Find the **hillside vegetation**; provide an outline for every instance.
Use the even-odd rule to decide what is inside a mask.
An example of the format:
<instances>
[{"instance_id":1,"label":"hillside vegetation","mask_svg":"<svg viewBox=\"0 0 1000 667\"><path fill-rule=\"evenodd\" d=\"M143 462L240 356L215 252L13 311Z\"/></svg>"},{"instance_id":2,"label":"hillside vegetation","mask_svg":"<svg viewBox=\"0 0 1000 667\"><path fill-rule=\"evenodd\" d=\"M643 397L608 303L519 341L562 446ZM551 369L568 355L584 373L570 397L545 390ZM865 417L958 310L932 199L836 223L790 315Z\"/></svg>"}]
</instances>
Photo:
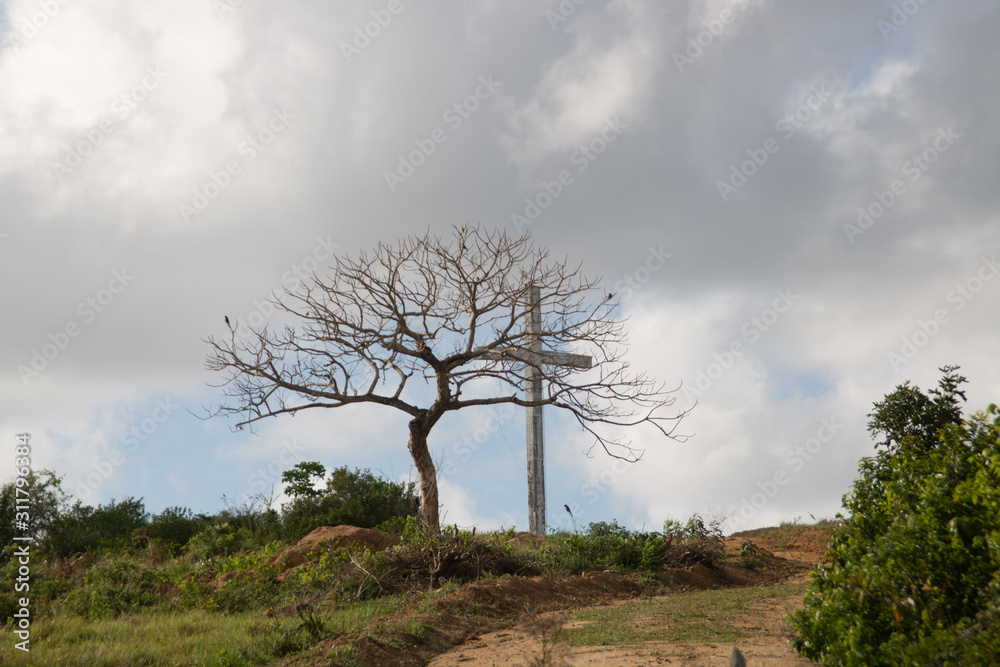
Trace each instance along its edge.
<instances>
[{"instance_id":1,"label":"hillside vegetation","mask_svg":"<svg viewBox=\"0 0 1000 667\"><path fill-rule=\"evenodd\" d=\"M794 615L771 636L786 648L788 638L802 658L828 665L1000 665L1000 410L994 405L967 418L961 412L963 376L946 366L938 388L926 393L906 382L873 406L868 428L877 441L877 455L861 459L858 479L844 499L845 515L809 526L795 522L723 537L719 520L666 521L658 532L633 531L615 522L590 524L585 531L536 537L510 530L478 534L453 527L440 534L426 531L412 487L376 478L367 471L336 469L328 476L320 463L302 462L283 475L291 501L278 512L265 503L230 508L212 517L173 507L150 517L140 499L128 498L96 507L69 502L58 476L46 470L30 477L32 547L29 578L13 541L14 483L0 487L0 530L7 545L0 556L0 664L87 666L181 665L223 667L258 665L420 665L475 636L520 622L540 629L562 627L542 614L625 598L658 596L680 590L759 586L758 595L714 594L690 599L687 604L656 604L585 614L582 619L632 619L667 608L691 621L672 627L604 627L548 633L545 647L656 641L732 642L750 638L736 623L712 621L751 609L749 600L781 598ZM317 542L315 527L341 524L379 530L353 542ZM23 630L25 599L30 600L30 633ZM337 535L364 533L347 527Z\"/></svg>"}]
</instances>

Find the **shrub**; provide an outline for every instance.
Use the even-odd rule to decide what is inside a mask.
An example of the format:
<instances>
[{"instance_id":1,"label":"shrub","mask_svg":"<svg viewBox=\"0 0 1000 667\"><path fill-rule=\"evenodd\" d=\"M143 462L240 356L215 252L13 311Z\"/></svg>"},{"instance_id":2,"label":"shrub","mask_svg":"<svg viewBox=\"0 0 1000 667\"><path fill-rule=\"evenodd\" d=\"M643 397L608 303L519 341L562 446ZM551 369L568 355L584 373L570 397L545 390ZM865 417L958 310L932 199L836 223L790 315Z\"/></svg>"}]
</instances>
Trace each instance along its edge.
<instances>
[{"instance_id":1,"label":"shrub","mask_svg":"<svg viewBox=\"0 0 1000 667\"><path fill-rule=\"evenodd\" d=\"M741 560L745 568L753 570L763 564L764 560L758 549L748 537L741 546L740 551Z\"/></svg>"},{"instance_id":2,"label":"shrub","mask_svg":"<svg viewBox=\"0 0 1000 667\"><path fill-rule=\"evenodd\" d=\"M0 570L0 626L5 623L19 607L19 598L30 597L34 615L39 613L38 602L44 600L49 601L57 599L71 590L72 584L68 579L60 576L53 576L53 568L41 562L31 562L30 580L26 581L19 571L21 565L17 558L11 557L17 548L13 545L8 545L4 550L6 557L6 563ZM25 585L31 586L26 591Z\"/></svg>"},{"instance_id":3,"label":"shrub","mask_svg":"<svg viewBox=\"0 0 1000 667\"><path fill-rule=\"evenodd\" d=\"M181 507L168 507L160 514L152 517L146 529L146 533L150 539L157 540L167 551L171 556L175 556L182 551L189 541L195 535L207 525L208 519L200 515L196 517L190 509Z\"/></svg>"},{"instance_id":4,"label":"shrub","mask_svg":"<svg viewBox=\"0 0 1000 667\"><path fill-rule=\"evenodd\" d=\"M234 555L243 551L252 551L259 547L260 536L245 527L238 527L231 523L227 522L206 527L189 540L186 546L187 553L191 554L200 561L206 561L216 557Z\"/></svg>"},{"instance_id":5,"label":"shrub","mask_svg":"<svg viewBox=\"0 0 1000 667\"><path fill-rule=\"evenodd\" d=\"M71 591L65 598L63 606L68 610L88 618L93 618L135 612L158 605L162 600L168 584L167 578L161 572L130 560L119 559L95 565L85 575L83 585Z\"/></svg>"},{"instance_id":6,"label":"shrub","mask_svg":"<svg viewBox=\"0 0 1000 667\"><path fill-rule=\"evenodd\" d=\"M78 500L68 511L63 513L51 523L46 547L53 556L66 558L76 553L86 552L95 553L123 550L129 542L134 531L145 527L149 518L142 500L128 497L118 503L113 499L106 505L100 505L96 508L84 505Z\"/></svg>"},{"instance_id":7,"label":"shrub","mask_svg":"<svg viewBox=\"0 0 1000 667\"><path fill-rule=\"evenodd\" d=\"M805 600L805 609L795 614L796 647L803 656L833 664L895 665L900 664L996 664L1000 659L1000 635L996 622L1000 605L1000 418L994 404L984 413L940 429L936 446L930 449L917 435L904 435L896 445L860 462L861 477L843 503L850 515L835 532L829 552L830 567L820 567Z\"/></svg>"},{"instance_id":8,"label":"shrub","mask_svg":"<svg viewBox=\"0 0 1000 667\"><path fill-rule=\"evenodd\" d=\"M722 555L721 530L717 524L706 525L699 515L695 515L685 524L670 520L665 522L663 534L630 531L616 521L591 523L586 533L570 535L554 550L543 551L543 558L555 569L574 573L589 569L618 568L651 572L668 567L689 565L700 562L713 564Z\"/></svg>"},{"instance_id":9,"label":"shrub","mask_svg":"<svg viewBox=\"0 0 1000 667\"><path fill-rule=\"evenodd\" d=\"M9 482L0 487L0 545L11 545L15 535L30 535L43 544L49 533L51 525L58 517L66 501L67 495L61 488L62 479L50 470L42 470L26 475L26 485L21 488L21 494L17 496L17 486L15 481ZM15 531L15 517L18 501L23 505L30 507L25 527ZM0 554L0 567L8 562L9 555L5 549Z\"/></svg>"},{"instance_id":10,"label":"shrub","mask_svg":"<svg viewBox=\"0 0 1000 667\"><path fill-rule=\"evenodd\" d=\"M311 477L322 477L326 469L317 462L303 462L283 474L283 481L289 482L288 491L294 499L283 506L287 540L296 541L319 526L344 524L364 528L375 528L388 523L388 527L401 527L400 520L417 514L414 483L399 483L377 478L368 471L350 470L346 467L336 468L330 475L323 490L313 489L309 481Z\"/></svg>"}]
</instances>

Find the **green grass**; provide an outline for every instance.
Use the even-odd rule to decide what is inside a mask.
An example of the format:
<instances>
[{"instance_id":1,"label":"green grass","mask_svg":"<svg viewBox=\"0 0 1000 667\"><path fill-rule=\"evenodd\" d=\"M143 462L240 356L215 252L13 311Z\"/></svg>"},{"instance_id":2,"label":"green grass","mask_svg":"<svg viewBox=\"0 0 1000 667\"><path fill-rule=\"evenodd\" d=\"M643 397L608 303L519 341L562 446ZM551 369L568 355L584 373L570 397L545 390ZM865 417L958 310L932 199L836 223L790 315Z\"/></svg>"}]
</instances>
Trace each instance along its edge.
<instances>
[{"instance_id":1,"label":"green grass","mask_svg":"<svg viewBox=\"0 0 1000 667\"><path fill-rule=\"evenodd\" d=\"M808 584L797 584L756 588L725 589L672 595L627 603L575 614L573 619L593 622L585 626L565 630L560 636L560 641L576 646L633 646L655 641L709 644L732 642L746 636L731 624L732 619L749 611L751 603L760 600L791 595L804 595ZM636 622L642 619L651 619L656 624L669 622L670 628L643 629L635 627Z\"/></svg>"},{"instance_id":2,"label":"green grass","mask_svg":"<svg viewBox=\"0 0 1000 667\"><path fill-rule=\"evenodd\" d=\"M61 615L36 620L31 627L31 651L27 654L15 648L16 636L9 630L0 630L0 664L15 667L34 665L57 665L69 667L170 666L238 667L269 664L278 658L306 647L311 643L306 632L298 630L302 623L297 616L267 619L259 613L219 614L196 609L179 612L155 612L88 621L74 615ZM384 598L349 605L333 610L322 610L316 615L331 634L360 631L377 619L402 609L408 602L402 598Z\"/></svg>"}]
</instances>

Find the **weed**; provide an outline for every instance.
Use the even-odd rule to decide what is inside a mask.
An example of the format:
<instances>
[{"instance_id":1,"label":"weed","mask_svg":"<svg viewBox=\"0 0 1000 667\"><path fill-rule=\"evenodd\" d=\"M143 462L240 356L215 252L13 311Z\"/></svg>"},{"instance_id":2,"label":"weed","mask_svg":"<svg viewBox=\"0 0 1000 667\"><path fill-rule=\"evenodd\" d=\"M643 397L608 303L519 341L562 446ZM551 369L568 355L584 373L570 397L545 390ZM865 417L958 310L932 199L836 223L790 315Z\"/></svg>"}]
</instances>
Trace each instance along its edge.
<instances>
[{"instance_id":1,"label":"weed","mask_svg":"<svg viewBox=\"0 0 1000 667\"><path fill-rule=\"evenodd\" d=\"M759 550L753 543L751 539L747 538L740 547L740 555L744 567L750 570L754 570L759 567L764 563L764 559Z\"/></svg>"},{"instance_id":2,"label":"weed","mask_svg":"<svg viewBox=\"0 0 1000 667\"><path fill-rule=\"evenodd\" d=\"M522 624L536 639L540 645L540 654L529 659L528 667L560 667L567 664L564 659L565 647L560 645L558 641L568 617L564 614L536 614L522 620Z\"/></svg>"}]
</instances>

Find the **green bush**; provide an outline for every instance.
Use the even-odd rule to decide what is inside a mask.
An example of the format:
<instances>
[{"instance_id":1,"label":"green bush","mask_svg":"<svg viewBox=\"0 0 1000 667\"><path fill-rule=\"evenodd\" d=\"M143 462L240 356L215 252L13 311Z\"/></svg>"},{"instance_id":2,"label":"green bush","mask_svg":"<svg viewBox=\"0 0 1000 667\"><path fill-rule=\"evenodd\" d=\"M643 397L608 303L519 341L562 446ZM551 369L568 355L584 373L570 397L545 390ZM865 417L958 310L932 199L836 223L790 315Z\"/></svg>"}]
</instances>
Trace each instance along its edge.
<instances>
[{"instance_id":1,"label":"green bush","mask_svg":"<svg viewBox=\"0 0 1000 667\"><path fill-rule=\"evenodd\" d=\"M200 515L196 517L190 509L181 507L168 507L162 513L151 518L146 529L146 533L150 539L155 540L161 544L171 556L175 556L181 552L190 540L194 536L207 525L209 519Z\"/></svg>"},{"instance_id":2,"label":"green bush","mask_svg":"<svg viewBox=\"0 0 1000 667\"><path fill-rule=\"evenodd\" d=\"M843 502L850 516L836 529L828 555L832 565L819 568L805 600L805 609L795 614L796 647L803 656L828 664L896 665L901 664L1000 664L1000 632L997 628L1000 582L1000 416L995 405L961 423L941 426L938 412L926 410L928 404L899 389L876 407L893 408L891 397L902 397L921 410L908 422L901 411L899 423L908 424L885 450L860 462L861 476ZM926 415L938 426L936 445L927 442Z\"/></svg>"},{"instance_id":3,"label":"green bush","mask_svg":"<svg viewBox=\"0 0 1000 667\"><path fill-rule=\"evenodd\" d=\"M0 570L0 626L5 623L19 607L19 598L27 597L31 600L32 614L38 614L40 601L52 601L64 595L72 589L72 583L64 578L52 575L50 567L35 558L31 562L30 580L25 581L19 572L20 562L13 555L17 548L12 544L4 548L6 564ZM27 591L23 590L24 584L31 586ZM20 585L22 590L17 590Z\"/></svg>"},{"instance_id":4,"label":"green bush","mask_svg":"<svg viewBox=\"0 0 1000 667\"><path fill-rule=\"evenodd\" d=\"M59 515L50 525L46 544L50 555L64 558L80 553L104 553L126 550L135 531L147 527L148 517L142 500L129 497L117 503L113 498L107 505L100 505L96 508L84 505L79 500L67 511Z\"/></svg>"},{"instance_id":5,"label":"green bush","mask_svg":"<svg viewBox=\"0 0 1000 667\"><path fill-rule=\"evenodd\" d=\"M760 553L759 549L754 544L751 539L746 539L740 549L740 554L743 565L747 569L753 570L762 565L764 561L763 557Z\"/></svg>"},{"instance_id":6,"label":"green bush","mask_svg":"<svg viewBox=\"0 0 1000 667\"><path fill-rule=\"evenodd\" d=\"M18 496L16 480L9 482L0 487L0 546L13 544L15 535L27 535L36 538L36 544L44 545L53 522L57 520L68 496L61 488L62 479L49 469L29 473L24 479L26 483ZM21 521L24 517L17 516L18 499L22 505L30 508L23 528L17 529L16 520ZM9 555L6 549L0 553L0 567L8 562Z\"/></svg>"},{"instance_id":7,"label":"green bush","mask_svg":"<svg viewBox=\"0 0 1000 667\"><path fill-rule=\"evenodd\" d=\"M303 462L283 474L282 480L288 484L286 490L294 499L282 506L287 540L296 541L319 526L351 525L362 528L375 528L381 526L402 529L404 518L417 515L415 483L399 483L377 478L367 470L349 470L346 466L333 470L326 482L326 488L321 490L312 487L311 478L324 478L325 468L317 462Z\"/></svg>"},{"instance_id":8,"label":"green bush","mask_svg":"<svg viewBox=\"0 0 1000 667\"><path fill-rule=\"evenodd\" d=\"M244 551L253 551L260 547L261 536L245 527L238 527L231 523L227 522L206 527L189 540L186 547L186 551L200 561L206 561L216 557L228 557Z\"/></svg>"},{"instance_id":9,"label":"green bush","mask_svg":"<svg viewBox=\"0 0 1000 667\"><path fill-rule=\"evenodd\" d=\"M82 585L71 591L65 598L62 607L85 618L113 616L125 613L132 613L156 606L163 601L163 596L169 583L162 572L130 560L119 559L96 565L87 571Z\"/></svg>"},{"instance_id":10,"label":"green bush","mask_svg":"<svg viewBox=\"0 0 1000 667\"><path fill-rule=\"evenodd\" d=\"M556 570L576 573L589 569L617 568L650 572L673 566L682 566L700 562L712 563L722 554L721 531L717 525L706 526L701 517L695 514L685 525L671 520L665 521L663 534L631 531L614 521L610 523L602 522L591 523L586 533L569 535L554 549L543 550L543 559Z\"/></svg>"}]
</instances>

